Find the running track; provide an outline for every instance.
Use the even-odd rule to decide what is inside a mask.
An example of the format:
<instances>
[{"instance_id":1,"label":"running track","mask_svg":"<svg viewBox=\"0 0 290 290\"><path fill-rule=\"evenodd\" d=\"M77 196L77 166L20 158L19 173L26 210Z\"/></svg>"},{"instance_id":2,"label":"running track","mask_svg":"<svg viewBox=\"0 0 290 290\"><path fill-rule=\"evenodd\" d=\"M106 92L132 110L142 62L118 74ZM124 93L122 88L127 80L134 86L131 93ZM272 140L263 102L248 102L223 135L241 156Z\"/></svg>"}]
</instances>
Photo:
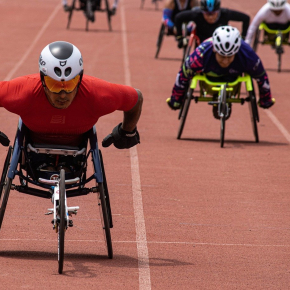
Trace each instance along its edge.
<instances>
[{"instance_id":1,"label":"running track","mask_svg":"<svg viewBox=\"0 0 290 290\"><path fill-rule=\"evenodd\" d=\"M289 50L283 55L281 74L276 73L276 57L269 47L259 47L258 52L268 72L273 93L277 103L270 111L260 110L259 144L254 143L249 114L247 106L234 105L231 119L227 122L225 148L219 148L219 122L212 117L211 108L205 104L192 105L181 141L176 140L178 124L177 113L168 109L164 101L170 94L180 62L181 53L172 37L166 38L158 60L154 59L156 38L160 25L161 13L147 0L143 10L139 10L140 1L122 0L117 15L112 19L113 31L109 33L105 15L97 13L97 22L90 25L90 32L84 32L85 22L82 12L74 13L70 31L65 29L67 18L58 0L0 0L1 11L0 28L0 79L5 80L36 72L39 55L44 46L53 41L64 40L76 44L83 54L85 73L117 83L127 84L140 89L144 96L144 108L138 127L141 138L141 144L129 150L120 151L112 147L103 150L114 221L112 232L114 259L108 261L102 235L96 198L93 194L83 197L69 199L69 205L80 205L80 211L74 219L74 227L68 230L66 235L64 275L57 275L57 238L50 224L50 217L43 215L52 204L48 200L28 196L12 191L0 235L0 277L1 289L67 289L232 289L289 289L290 279L290 237L289 226L290 216L289 177L290 109L288 84L290 71ZM265 1L222 0L222 6L244 11L253 17ZM97 125L99 141L123 118L120 111L100 119ZM1 108L1 128L13 141L18 117ZM2 165L6 154L6 149L2 147L0 159Z\"/></svg>"}]
</instances>

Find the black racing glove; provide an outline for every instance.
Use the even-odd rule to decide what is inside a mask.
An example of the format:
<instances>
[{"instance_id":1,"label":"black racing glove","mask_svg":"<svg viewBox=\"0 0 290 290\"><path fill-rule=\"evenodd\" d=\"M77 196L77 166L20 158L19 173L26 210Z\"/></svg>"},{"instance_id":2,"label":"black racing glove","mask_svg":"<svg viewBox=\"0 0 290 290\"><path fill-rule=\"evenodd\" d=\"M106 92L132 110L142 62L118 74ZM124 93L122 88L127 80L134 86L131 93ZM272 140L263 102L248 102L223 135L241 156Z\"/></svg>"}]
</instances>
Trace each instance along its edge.
<instances>
[{"instance_id":1,"label":"black racing glove","mask_svg":"<svg viewBox=\"0 0 290 290\"><path fill-rule=\"evenodd\" d=\"M8 147L10 142L9 138L3 133L0 131L0 142L3 146Z\"/></svg>"},{"instance_id":2,"label":"black racing glove","mask_svg":"<svg viewBox=\"0 0 290 290\"><path fill-rule=\"evenodd\" d=\"M274 105L275 103L275 98L260 98L258 102L259 107L266 109L267 109Z\"/></svg>"},{"instance_id":3,"label":"black racing glove","mask_svg":"<svg viewBox=\"0 0 290 290\"><path fill-rule=\"evenodd\" d=\"M179 49L180 49L187 46L188 42L187 38L182 36L177 36L176 39L178 43L178 45L177 45Z\"/></svg>"},{"instance_id":4,"label":"black racing glove","mask_svg":"<svg viewBox=\"0 0 290 290\"><path fill-rule=\"evenodd\" d=\"M140 139L139 134L136 127L132 132L130 132L126 131L121 128L122 123L121 123L115 127L112 132L112 133L105 137L102 142L102 146L105 147L109 147L113 143L115 147L119 149L127 149L132 147L139 143L140 143Z\"/></svg>"}]
</instances>

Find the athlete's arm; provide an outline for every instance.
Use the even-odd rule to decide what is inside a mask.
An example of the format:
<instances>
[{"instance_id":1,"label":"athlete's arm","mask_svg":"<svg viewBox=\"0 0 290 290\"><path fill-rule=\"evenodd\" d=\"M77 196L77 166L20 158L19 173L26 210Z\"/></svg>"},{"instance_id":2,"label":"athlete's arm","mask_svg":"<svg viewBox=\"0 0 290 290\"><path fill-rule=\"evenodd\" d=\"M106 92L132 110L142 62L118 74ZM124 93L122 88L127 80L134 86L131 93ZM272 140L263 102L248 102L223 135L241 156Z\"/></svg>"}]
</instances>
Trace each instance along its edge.
<instances>
[{"instance_id":1,"label":"athlete's arm","mask_svg":"<svg viewBox=\"0 0 290 290\"><path fill-rule=\"evenodd\" d=\"M142 93L138 90L136 90L138 95L138 99L136 104L132 109L128 111L124 111L123 122L117 125L112 131L112 132L103 139L102 144L103 147L108 147L112 144L119 149L127 149L132 147L140 143L139 131L138 133L137 128L137 123L141 114L143 99Z\"/></svg>"},{"instance_id":2,"label":"athlete's arm","mask_svg":"<svg viewBox=\"0 0 290 290\"><path fill-rule=\"evenodd\" d=\"M196 50L188 57L183 66L178 73L176 77L176 80L174 86L172 90L171 100L173 101L173 100L178 102L180 98L182 98L188 86L189 82L195 74L203 71L203 56L204 58L203 49L203 44L202 44L196 48Z\"/></svg>"},{"instance_id":3,"label":"athlete's arm","mask_svg":"<svg viewBox=\"0 0 290 290\"><path fill-rule=\"evenodd\" d=\"M196 7L197 7L201 4L199 4L199 0L191 0L190 6L191 8Z\"/></svg>"},{"instance_id":4,"label":"athlete's arm","mask_svg":"<svg viewBox=\"0 0 290 290\"><path fill-rule=\"evenodd\" d=\"M263 6L258 12L254 18L247 32L246 39L245 38L246 43L251 44L253 36L254 36L256 31L261 23L265 21L266 14L267 10L266 11L265 6Z\"/></svg>"},{"instance_id":5,"label":"athlete's arm","mask_svg":"<svg viewBox=\"0 0 290 290\"><path fill-rule=\"evenodd\" d=\"M250 21L250 17L247 14L233 10L230 10L229 8L228 13L229 21L239 21L243 23L242 26L242 34L241 34L244 39L245 39L249 25Z\"/></svg>"},{"instance_id":6,"label":"athlete's arm","mask_svg":"<svg viewBox=\"0 0 290 290\"><path fill-rule=\"evenodd\" d=\"M122 129L126 131L133 131L135 128L140 117L142 109L143 100L143 96L140 90L136 89L136 90L138 94L138 100L135 106L130 110L124 113L122 125Z\"/></svg>"},{"instance_id":7,"label":"athlete's arm","mask_svg":"<svg viewBox=\"0 0 290 290\"><path fill-rule=\"evenodd\" d=\"M188 11L183 11L176 14L174 21L175 26L177 30L177 37L180 36L182 36L182 25L183 23L187 23L191 21L194 21L197 14L195 11L196 10L186 10Z\"/></svg>"}]
</instances>

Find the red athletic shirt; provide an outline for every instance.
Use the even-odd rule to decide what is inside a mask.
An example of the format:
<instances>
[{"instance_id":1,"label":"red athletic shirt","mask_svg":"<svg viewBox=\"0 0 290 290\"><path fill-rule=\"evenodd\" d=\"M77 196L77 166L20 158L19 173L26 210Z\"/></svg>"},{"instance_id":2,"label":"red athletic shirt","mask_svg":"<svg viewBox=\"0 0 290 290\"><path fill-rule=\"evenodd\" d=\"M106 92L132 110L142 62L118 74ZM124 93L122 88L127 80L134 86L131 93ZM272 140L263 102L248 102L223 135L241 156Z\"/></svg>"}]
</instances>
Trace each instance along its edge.
<instances>
[{"instance_id":1,"label":"red athletic shirt","mask_svg":"<svg viewBox=\"0 0 290 290\"><path fill-rule=\"evenodd\" d=\"M115 110L128 111L134 107L138 99L137 91L131 87L117 84L113 84L97 78L85 75L83 77L81 84L73 101L69 107L65 109L58 109L53 107L47 99L38 73L17 78L10 81L4 81L0 82L0 105L9 111L18 115L22 118L23 122L32 132L32 137L35 142L58 144L75 145L79 142L80 135L92 128L101 116L114 112Z\"/></svg>"}]
</instances>

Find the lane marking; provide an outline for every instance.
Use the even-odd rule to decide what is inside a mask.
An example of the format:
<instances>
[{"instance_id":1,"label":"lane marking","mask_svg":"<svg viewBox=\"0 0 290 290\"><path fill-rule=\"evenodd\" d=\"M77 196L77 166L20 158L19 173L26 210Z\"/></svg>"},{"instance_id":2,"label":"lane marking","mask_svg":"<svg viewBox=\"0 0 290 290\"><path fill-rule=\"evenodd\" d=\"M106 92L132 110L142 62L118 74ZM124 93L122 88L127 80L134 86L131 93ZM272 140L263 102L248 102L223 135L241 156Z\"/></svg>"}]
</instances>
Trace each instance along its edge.
<instances>
[{"instance_id":1,"label":"lane marking","mask_svg":"<svg viewBox=\"0 0 290 290\"><path fill-rule=\"evenodd\" d=\"M4 80L5 81L7 81L11 79L14 74L24 62L27 58L30 53L36 44L37 42L43 34L53 19L60 9L61 8L61 4L58 4L53 11L48 19L44 24L39 32L36 36L35 38L20 60L8 74Z\"/></svg>"},{"instance_id":2,"label":"lane marking","mask_svg":"<svg viewBox=\"0 0 290 290\"><path fill-rule=\"evenodd\" d=\"M133 202L135 222L136 234L137 250L138 260L139 282L139 290L151 290L151 283L150 272L149 257L147 243L145 222L143 208L142 195L140 177L139 167L138 154L136 146L130 148L131 172L132 182ZM131 86L131 79L129 63L127 34L126 23L125 9L122 2L120 6L121 25L122 33L122 38L124 57L123 56L124 63L125 81L125 85Z\"/></svg>"},{"instance_id":3,"label":"lane marking","mask_svg":"<svg viewBox=\"0 0 290 290\"><path fill-rule=\"evenodd\" d=\"M286 128L282 125L275 115L270 111L269 110L265 110L265 112L267 115L280 131L282 134L286 139L290 144L290 135Z\"/></svg>"},{"instance_id":4,"label":"lane marking","mask_svg":"<svg viewBox=\"0 0 290 290\"><path fill-rule=\"evenodd\" d=\"M172 245L170 244L179 245L183 245L204 246L227 246L248 247L286 247L286 248L290 247L290 245L276 244L271 245L269 244L253 244L231 243L217 243L195 242L180 242L174 241L170 242L154 241L149 241L148 244L161 244ZM55 242L55 239L7 239L3 238L5 239L0 239L0 243L2 241L11 241L9 242L16 241L25 241L29 242L32 241L47 242L51 243ZM81 243L79 242L98 243L104 243L104 241L102 240L94 240L72 239L67 239L64 241L69 242L74 242ZM112 241L115 243L129 243L134 244L138 242L136 241Z\"/></svg>"}]
</instances>

